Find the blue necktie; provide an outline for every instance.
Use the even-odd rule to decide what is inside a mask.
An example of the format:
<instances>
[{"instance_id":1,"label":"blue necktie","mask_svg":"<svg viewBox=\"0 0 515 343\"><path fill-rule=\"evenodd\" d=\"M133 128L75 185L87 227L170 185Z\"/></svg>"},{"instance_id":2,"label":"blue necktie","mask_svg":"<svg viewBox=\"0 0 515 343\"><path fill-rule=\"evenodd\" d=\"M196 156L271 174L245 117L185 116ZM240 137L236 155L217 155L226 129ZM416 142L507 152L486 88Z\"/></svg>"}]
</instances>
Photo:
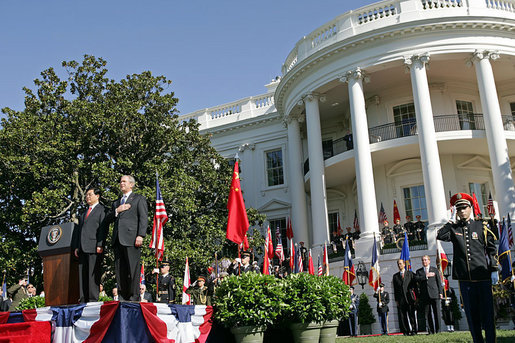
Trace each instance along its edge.
<instances>
[{"instance_id":1,"label":"blue necktie","mask_svg":"<svg viewBox=\"0 0 515 343\"><path fill-rule=\"evenodd\" d=\"M123 196L121 200L121 205L125 204L126 200L126 196Z\"/></svg>"}]
</instances>

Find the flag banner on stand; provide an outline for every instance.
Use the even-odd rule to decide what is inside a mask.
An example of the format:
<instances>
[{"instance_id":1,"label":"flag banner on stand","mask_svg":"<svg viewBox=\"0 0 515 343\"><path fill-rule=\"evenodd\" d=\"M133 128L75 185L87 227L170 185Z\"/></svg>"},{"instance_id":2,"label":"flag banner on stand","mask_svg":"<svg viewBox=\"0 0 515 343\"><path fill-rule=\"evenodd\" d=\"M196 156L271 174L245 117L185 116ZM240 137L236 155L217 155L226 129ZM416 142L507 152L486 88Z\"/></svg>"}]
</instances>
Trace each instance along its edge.
<instances>
[{"instance_id":1,"label":"flag banner on stand","mask_svg":"<svg viewBox=\"0 0 515 343\"><path fill-rule=\"evenodd\" d=\"M410 256L409 244L407 234L405 231L404 240L404 241L401 252L400 259L404 261L405 265L405 270L412 270Z\"/></svg>"},{"instance_id":2,"label":"flag banner on stand","mask_svg":"<svg viewBox=\"0 0 515 343\"><path fill-rule=\"evenodd\" d=\"M290 259L289 264L290 268L290 272L293 273L295 272L295 247L293 239L291 239L289 244L290 244L289 248L290 252Z\"/></svg>"},{"instance_id":3,"label":"flag banner on stand","mask_svg":"<svg viewBox=\"0 0 515 343\"><path fill-rule=\"evenodd\" d=\"M155 249L155 255L157 260L161 261L163 256L164 250L164 241L163 228L168 219L166 211L164 202L162 198L160 189L158 176L156 174L156 197L155 212L153 220L153 227L152 236L150 244L150 248Z\"/></svg>"},{"instance_id":4,"label":"flag banner on stand","mask_svg":"<svg viewBox=\"0 0 515 343\"><path fill-rule=\"evenodd\" d=\"M387 217L382 203L381 201L381 205L379 214L378 219L379 217L379 222L381 225L385 222L383 221L387 221Z\"/></svg>"},{"instance_id":5,"label":"flag banner on stand","mask_svg":"<svg viewBox=\"0 0 515 343\"><path fill-rule=\"evenodd\" d=\"M267 255L269 259L273 259L274 255L274 251L271 232L269 225L268 227L267 230L267 236L266 241Z\"/></svg>"},{"instance_id":6,"label":"flag banner on stand","mask_svg":"<svg viewBox=\"0 0 515 343\"><path fill-rule=\"evenodd\" d=\"M292 223L290 217L288 217L287 226L286 235L287 239L292 240L294 237L292 226Z\"/></svg>"},{"instance_id":7,"label":"flag banner on stand","mask_svg":"<svg viewBox=\"0 0 515 343\"><path fill-rule=\"evenodd\" d=\"M475 192L472 193L473 203L473 208L475 217L476 217L482 214L481 211L479 204L476 197Z\"/></svg>"},{"instance_id":8,"label":"flag banner on stand","mask_svg":"<svg viewBox=\"0 0 515 343\"><path fill-rule=\"evenodd\" d=\"M514 240L513 235L511 222L510 215L508 212L507 219L507 229L508 241L508 245L510 249L512 248L514 244Z\"/></svg>"},{"instance_id":9,"label":"flag banner on stand","mask_svg":"<svg viewBox=\"0 0 515 343\"><path fill-rule=\"evenodd\" d=\"M512 267L511 252L509 246L508 231L503 218L502 230L499 241L498 254L498 261L502 268L501 273L501 280L503 283L511 280L512 274Z\"/></svg>"},{"instance_id":10,"label":"flag banner on stand","mask_svg":"<svg viewBox=\"0 0 515 343\"><path fill-rule=\"evenodd\" d=\"M320 256L318 256L318 271L317 275L320 276L324 275L323 274L323 267L321 263L320 262Z\"/></svg>"},{"instance_id":11,"label":"flag banner on stand","mask_svg":"<svg viewBox=\"0 0 515 343\"><path fill-rule=\"evenodd\" d=\"M230 189L227 207L229 212L228 216L228 220L226 238L237 244L244 242L249 225L248 219L244 202L241 189L239 173L238 160L236 160L234 167L233 176Z\"/></svg>"},{"instance_id":12,"label":"flag banner on stand","mask_svg":"<svg viewBox=\"0 0 515 343\"><path fill-rule=\"evenodd\" d=\"M487 207L487 210L490 217L493 218L495 217L495 209L493 201L491 194L490 192L489 195Z\"/></svg>"},{"instance_id":13,"label":"flag banner on stand","mask_svg":"<svg viewBox=\"0 0 515 343\"><path fill-rule=\"evenodd\" d=\"M186 257L185 269L184 274L183 283L182 304L185 305L190 305L191 299L190 295L186 293L186 290L190 287L191 283L189 265L188 257Z\"/></svg>"},{"instance_id":14,"label":"flag banner on stand","mask_svg":"<svg viewBox=\"0 0 515 343\"><path fill-rule=\"evenodd\" d=\"M314 265L313 262L311 249L309 249L309 253L308 266L308 270L309 274L314 275L315 275Z\"/></svg>"},{"instance_id":15,"label":"flag banner on stand","mask_svg":"<svg viewBox=\"0 0 515 343\"><path fill-rule=\"evenodd\" d=\"M145 284L145 279L144 268L144 264L142 261L141 265L140 278L140 284Z\"/></svg>"},{"instance_id":16,"label":"flag banner on stand","mask_svg":"<svg viewBox=\"0 0 515 343\"><path fill-rule=\"evenodd\" d=\"M400 221L401 219L399 211L397 205L396 200L394 200L393 215L393 219L395 224L398 219Z\"/></svg>"},{"instance_id":17,"label":"flag banner on stand","mask_svg":"<svg viewBox=\"0 0 515 343\"><path fill-rule=\"evenodd\" d=\"M284 250L282 244L282 240L279 227L277 227L276 235L277 239L277 242L275 252L275 256L279 259L279 263L282 264L282 263L285 259Z\"/></svg>"},{"instance_id":18,"label":"flag banner on stand","mask_svg":"<svg viewBox=\"0 0 515 343\"><path fill-rule=\"evenodd\" d=\"M48 337L44 341L53 343L78 342L94 343L99 342L107 343L120 341L144 343L157 342L167 342L184 343L197 342L202 343L206 341L212 326L211 319L213 310L211 306L178 305L155 303L136 303L113 301L109 302L98 302L76 305L46 307L18 312L10 312L6 322L0 324L0 334L5 338L4 332L8 332L12 323L18 323L51 322L54 328L52 335L48 329ZM31 333L31 339L35 337ZM28 331L30 326L26 325Z\"/></svg>"},{"instance_id":19,"label":"flag banner on stand","mask_svg":"<svg viewBox=\"0 0 515 343\"><path fill-rule=\"evenodd\" d=\"M371 267L369 273L369 285L373 287L375 291L378 289L380 282L381 284L380 269L378 256L376 238L374 235L374 238L372 250L372 254Z\"/></svg>"},{"instance_id":20,"label":"flag banner on stand","mask_svg":"<svg viewBox=\"0 0 515 343\"><path fill-rule=\"evenodd\" d=\"M350 249L350 243L348 239L346 242L344 256L344 270L343 274L342 279L346 285L350 286L354 285L354 281L356 277L355 270L352 259L352 257Z\"/></svg>"},{"instance_id":21,"label":"flag banner on stand","mask_svg":"<svg viewBox=\"0 0 515 343\"><path fill-rule=\"evenodd\" d=\"M353 227L355 231L356 232L360 231L359 221L358 218L357 214L357 210L355 210L355 214L353 223Z\"/></svg>"},{"instance_id":22,"label":"flag banner on stand","mask_svg":"<svg viewBox=\"0 0 515 343\"><path fill-rule=\"evenodd\" d=\"M324 275L330 275L329 268L328 252L327 247L327 242L324 243L323 258L323 263L325 272Z\"/></svg>"},{"instance_id":23,"label":"flag banner on stand","mask_svg":"<svg viewBox=\"0 0 515 343\"><path fill-rule=\"evenodd\" d=\"M446 254L442 247L440 239L436 241L437 245L436 263L439 268L440 274L442 281L444 278L444 272L448 265L448 259Z\"/></svg>"}]
</instances>

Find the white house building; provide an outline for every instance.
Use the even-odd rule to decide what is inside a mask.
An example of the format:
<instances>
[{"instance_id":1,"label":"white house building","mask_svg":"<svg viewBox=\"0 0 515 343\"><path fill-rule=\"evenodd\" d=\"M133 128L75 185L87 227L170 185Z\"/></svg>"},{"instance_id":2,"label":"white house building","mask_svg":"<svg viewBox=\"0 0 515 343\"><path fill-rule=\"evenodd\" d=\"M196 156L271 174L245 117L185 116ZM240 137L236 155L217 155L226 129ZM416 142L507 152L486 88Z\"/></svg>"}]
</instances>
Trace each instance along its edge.
<instances>
[{"instance_id":1,"label":"white house building","mask_svg":"<svg viewBox=\"0 0 515 343\"><path fill-rule=\"evenodd\" d=\"M287 218L291 217L295 238L318 252L336 227L339 218L342 227L352 227L355 213L360 221L361 237L357 242L355 260L369 264L373 238L379 234L378 213L382 202L389 220L393 219L393 204L395 199L402 217L419 215L427 225L427 248L411 253L414 269L421 267L420 257L425 254L436 256L436 229L448 220L450 195L459 192L475 193L484 214L490 193L494 200L497 218L515 215L515 190L512 172L515 154L515 0L393 0L380 2L340 15L298 41L284 61L281 76L267 85L267 93L184 115L182 119L196 119L200 124L201 131L211 135L213 146L226 158L240 157L242 185L246 206L253 207L266 214L272 228L285 228ZM382 277L392 298L390 321L390 331L398 329L390 277L396 272L397 253L380 255ZM343 262L335 258L331 264L331 274L341 276ZM444 248L452 259L452 246L444 243ZM368 285L364 290L370 295L373 291ZM467 327L463 318L461 327Z\"/></svg>"}]
</instances>

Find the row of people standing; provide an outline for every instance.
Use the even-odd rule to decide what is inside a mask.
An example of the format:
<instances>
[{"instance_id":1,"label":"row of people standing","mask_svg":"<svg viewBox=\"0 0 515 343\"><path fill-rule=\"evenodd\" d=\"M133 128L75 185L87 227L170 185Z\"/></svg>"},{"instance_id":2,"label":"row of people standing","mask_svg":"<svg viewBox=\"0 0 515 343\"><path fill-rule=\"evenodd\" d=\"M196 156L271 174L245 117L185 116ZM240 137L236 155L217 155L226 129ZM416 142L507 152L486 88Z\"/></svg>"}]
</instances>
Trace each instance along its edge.
<instances>
[{"instance_id":1,"label":"row of people standing","mask_svg":"<svg viewBox=\"0 0 515 343\"><path fill-rule=\"evenodd\" d=\"M397 242L400 239L404 239L405 232L406 233L410 242L417 241L426 241L426 225L421 219L421 215L416 215L417 221L412 221L410 216L406 216L406 222L402 226L400 219L396 219L393 227L391 227L388 221L383 221L383 227L381 231L381 242L384 244L389 244Z\"/></svg>"}]
</instances>

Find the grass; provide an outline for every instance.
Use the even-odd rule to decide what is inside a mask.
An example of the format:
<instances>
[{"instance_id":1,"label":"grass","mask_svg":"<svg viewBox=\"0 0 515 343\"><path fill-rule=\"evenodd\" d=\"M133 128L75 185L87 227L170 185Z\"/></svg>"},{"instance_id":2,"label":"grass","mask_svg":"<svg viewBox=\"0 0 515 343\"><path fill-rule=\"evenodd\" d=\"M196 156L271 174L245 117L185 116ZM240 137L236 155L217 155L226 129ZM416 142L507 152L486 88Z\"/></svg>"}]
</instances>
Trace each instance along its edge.
<instances>
[{"instance_id":1,"label":"grass","mask_svg":"<svg viewBox=\"0 0 515 343\"><path fill-rule=\"evenodd\" d=\"M429 335L405 336L400 335L390 336L357 337L356 338L340 337L335 341L338 343L366 343L389 342L396 342L400 343L407 342L434 343L442 342L449 343L468 343L473 342L469 331L462 331L460 332L446 333L441 333L434 335ZM511 343L515 342L515 330L497 330L497 343Z\"/></svg>"}]
</instances>

